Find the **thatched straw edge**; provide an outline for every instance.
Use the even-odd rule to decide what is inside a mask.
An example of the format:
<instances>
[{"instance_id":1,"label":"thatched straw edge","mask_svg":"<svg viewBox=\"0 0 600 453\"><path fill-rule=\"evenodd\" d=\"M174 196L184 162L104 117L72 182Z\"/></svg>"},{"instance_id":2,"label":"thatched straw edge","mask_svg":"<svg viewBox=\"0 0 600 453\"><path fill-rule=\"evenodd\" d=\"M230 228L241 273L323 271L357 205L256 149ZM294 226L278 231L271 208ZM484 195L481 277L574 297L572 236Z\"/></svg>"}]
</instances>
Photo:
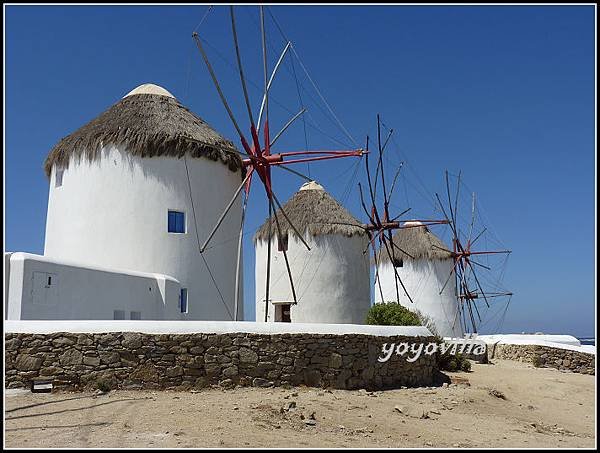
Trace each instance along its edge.
<instances>
[{"instance_id":1,"label":"thatched straw edge","mask_svg":"<svg viewBox=\"0 0 600 453\"><path fill-rule=\"evenodd\" d=\"M444 250L440 250L440 248L448 250L447 245L427 228L427 226L416 227L401 229L396 232L393 237L394 243L401 249L409 253L411 256L402 252L396 247L394 249L394 254L397 259L410 260L412 256L416 260L420 259L433 260L444 260L452 258L452 254ZM385 247L378 251L378 258L380 263L392 262Z\"/></svg>"},{"instance_id":2,"label":"thatched straw edge","mask_svg":"<svg viewBox=\"0 0 600 453\"><path fill-rule=\"evenodd\" d=\"M223 138L200 118L175 100L162 96L141 94L122 99L102 114L71 134L61 139L48 154L44 164L45 173L49 178L54 165L67 168L72 156L79 158L83 157L91 161L99 158L103 147L111 145L125 148L131 155L147 158L163 156L182 158L186 154L193 158L206 158L224 163L231 171L236 172L242 169L242 160L233 143ZM157 110L164 107L164 122L151 124L158 121L156 111L151 112L155 117L147 118L138 112L132 111L128 120L137 128L123 127L118 121L124 110L137 102L154 102L158 104ZM208 143L192 136L204 135L215 143ZM170 125L174 130L168 133L163 129ZM143 122L149 122L148 126ZM187 126L189 130L183 130Z\"/></svg>"},{"instance_id":3,"label":"thatched straw edge","mask_svg":"<svg viewBox=\"0 0 600 453\"><path fill-rule=\"evenodd\" d=\"M283 207L285 212L298 232L304 236L334 235L336 234L348 237L366 234L364 229L353 224L361 225L348 211L326 192L321 190L304 190L296 193ZM267 219L254 235L254 242L261 241L266 242L269 237L269 220ZM296 233L278 208L277 215L283 234ZM277 237L277 226L275 216L271 217L271 238Z\"/></svg>"}]
</instances>

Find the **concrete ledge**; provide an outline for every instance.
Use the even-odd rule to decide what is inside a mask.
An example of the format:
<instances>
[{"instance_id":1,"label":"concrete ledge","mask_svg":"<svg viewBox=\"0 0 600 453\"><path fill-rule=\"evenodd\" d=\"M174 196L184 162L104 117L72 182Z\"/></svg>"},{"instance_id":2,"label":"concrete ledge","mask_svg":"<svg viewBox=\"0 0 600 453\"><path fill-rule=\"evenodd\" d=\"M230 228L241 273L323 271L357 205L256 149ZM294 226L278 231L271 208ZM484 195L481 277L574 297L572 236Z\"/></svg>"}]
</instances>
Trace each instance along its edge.
<instances>
[{"instance_id":1,"label":"concrete ledge","mask_svg":"<svg viewBox=\"0 0 600 453\"><path fill-rule=\"evenodd\" d=\"M136 321L120 320L98 321L42 321L20 320L18 321L5 321L4 326L5 333L20 333L43 334L63 332L76 333L92 333L133 332L153 334L170 334L211 333L217 334L232 333L249 333L273 335L282 334L314 334L335 335L358 334L362 335L381 336L430 337L432 333L424 326L381 326L346 324L312 324L290 323L263 323L247 321Z\"/></svg>"}]
</instances>

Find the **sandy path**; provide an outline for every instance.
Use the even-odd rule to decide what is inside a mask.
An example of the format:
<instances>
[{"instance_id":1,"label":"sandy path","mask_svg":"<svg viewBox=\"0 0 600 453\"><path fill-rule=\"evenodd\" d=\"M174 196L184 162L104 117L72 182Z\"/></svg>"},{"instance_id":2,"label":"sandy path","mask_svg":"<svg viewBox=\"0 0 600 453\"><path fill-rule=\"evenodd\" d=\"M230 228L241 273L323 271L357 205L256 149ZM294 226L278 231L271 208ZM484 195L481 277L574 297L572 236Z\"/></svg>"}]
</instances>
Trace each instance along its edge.
<instances>
[{"instance_id":1,"label":"sandy path","mask_svg":"<svg viewBox=\"0 0 600 453\"><path fill-rule=\"evenodd\" d=\"M537 369L516 362L496 361L495 365L474 365L472 373L449 373L455 377L468 379L470 385L456 384L441 388L404 389L371 393L363 391L322 390L306 388L282 389L240 388L226 391L215 389L194 393L135 391L117 391L104 395L81 393L33 394L27 392L5 397L6 410L5 441L8 447L333 447L595 447L595 376L566 373L551 369ZM506 399L489 394L492 388L504 394Z\"/></svg>"}]
</instances>

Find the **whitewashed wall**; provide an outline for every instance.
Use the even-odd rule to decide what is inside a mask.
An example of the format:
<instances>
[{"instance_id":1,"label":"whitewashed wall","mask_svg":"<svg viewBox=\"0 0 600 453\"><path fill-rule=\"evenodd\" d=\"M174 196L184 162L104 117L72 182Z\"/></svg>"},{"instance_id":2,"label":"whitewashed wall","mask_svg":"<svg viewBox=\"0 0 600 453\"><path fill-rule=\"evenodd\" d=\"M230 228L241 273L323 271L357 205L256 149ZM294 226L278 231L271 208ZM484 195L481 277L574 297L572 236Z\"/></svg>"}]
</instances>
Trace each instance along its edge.
<instances>
[{"instance_id":1,"label":"whitewashed wall","mask_svg":"<svg viewBox=\"0 0 600 453\"><path fill-rule=\"evenodd\" d=\"M55 187L56 167L51 172L44 256L104 267L170 275L188 289L188 319L203 320L231 320L233 315L237 244L241 215L241 200L237 201L204 254L227 306L227 311L215 287L199 252L184 160L170 157L139 158L111 147L104 150L101 158L93 162L73 160L64 172L62 187ZM233 173L224 164L206 159L187 158L200 243L204 241L241 181L240 173ZM186 234L167 233L167 213L169 209L184 211L186 219ZM238 319L243 319L243 303L239 304Z\"/></svg>"},{"instance_id":2,"label":"whitewashed wall","mask_svg":"<svg viewBox=\"0 0 600 453\"><path fill-rule=\"evenodd\" d=\"M367 245L367 238L359 236L347 237L340 235L327 235L305 238L311 248L310 252L294 235L290 234L288 242L288 256L297 296L298 304L291 307L291 323L331 323L364 324L367 312L370 307L370 293L369 256L362 253ZM275 303L280 302L293 303L293 299L283 253L277 250L277 239L273 238L272 246L270 300L268 322L275 322ZM266 270L267 258L267 241L257 241L256 246L255 284L256 290L256 322L263 322L265 311Z\"/></svg>"},{"instance_id":3,"label":"whitewashed wall","mask_svg":"<svg viewBox=\"0 0 600 453\"><path fill-rule=\"evenodd\" d=\"M132 311L139 312L142 320L182 320L186 319L179 309L179 297L180 283L167 275L120 271L98 267L92 267L73 262L57 260L42 256L24 253L13 253L10 258L9 292L8 296L7 319L12 320L113 320L113 310L124 310L125 319L129 319Z\"/></svg>"},{"instance_id":4,"label":"whitewashed wall","mask_svg":"<svg viewBox=\"0 0 600 453\"><path fill-rule=\"evenodd\" d=\"M8 300L9 286L10 264L10 258L13 252L5 252L4 257L4 316L6 320L8 309Z\"/></svg>"},{"instance_id":5,"label":"whitewashed wall","mask_svg":"<svg viewBox=\"0 0 600 453\"><path fill-rule=\"evenodd\" d=\"M434 324L438 334L444 337L463 337L464 333L461 326L456 295L454 276L451 277L449 282L440 295L440 292L453 266L452 260L428 260L422 259L416 260L406 259L403 266L396 269L414 303L412 304L399 284L400 304L411 310L416 309L425 315L430 317ZM390 262L380 263L379 270L379 277L382 291L380 292L378 280L376 276L374 291L376 303L382 303L381 292L383 292L383 302L397 302L394 268Z\"/></svg>"}]
</instances>

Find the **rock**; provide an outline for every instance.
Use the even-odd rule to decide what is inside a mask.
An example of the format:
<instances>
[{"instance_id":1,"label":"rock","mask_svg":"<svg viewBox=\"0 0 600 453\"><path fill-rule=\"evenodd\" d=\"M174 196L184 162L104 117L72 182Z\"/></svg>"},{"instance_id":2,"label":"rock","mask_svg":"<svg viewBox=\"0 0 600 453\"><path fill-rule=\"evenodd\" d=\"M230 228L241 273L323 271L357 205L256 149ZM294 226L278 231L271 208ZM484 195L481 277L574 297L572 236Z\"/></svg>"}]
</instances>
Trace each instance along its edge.
<instances>
[{"instance_id":1,"label":"rock","mask_svg":"<svg viewBox=\"0 0 600 453\"><path fill-rule=\"evenodd\" d=\"M490 389L489 392L490 395L501 399L506 400L506 396L500 391L495 389Z\"/></svg>"},{"instance_id":2,"label":"rock","mask_svg":"<svg viewBox=\"0 0 600 453\"><path fill-rule=\"evenodd\" d=\"M84 357L83 358L83 363L84 365L95 366L99 366L100 364L100 358L98 357L86 356Z\"/></svg>"},{"instance_id":3,"label":"rock","mask_svg":"<svg viewBox=\"0 0 600 453\"><path fill-rule=\"evenodd\" d=\"M133 380L145 382L152 382L157 383L159 379L159 373L157 368L153 364L147 363L142 365L137 368L131 373L130 378Z\"/></svg>"},{"instance_id":4,"label":"rock","mask_svg":"<svg viewBox=\"0 0 600 453\"><path fill-rule=\"evenodd\" d=\"M306 369L304 372L304 381L306 385L314 387L319 387L321 384L321 374L318 370L314 369Z\"/></svg>"},{"instance_id":5,"label":"rock","mask_svg":"<svg viewBox=\"0 0 600 453\"><path fill-rule=\"evenodd\" d=\"M223 376L231 378L232 377L237 375L238 373L238 367L234 365L224 369L222 373L224 375Z\"/></svg>"},{"instance_id":6,"label":"rock","mask_svg":"<svg viewBox=\"0 0 600 453\"><path fill-rule=\"evenodd\" d=\"M257 377L252 381L252 385L255 387L269 387L273 386L273 382L266 380L267 379Z\"/></svg>"},{"instance_id":7,"label":"rock","mask_svg":"<svg viewBox=\"0 0 600 453\"><path fill-rule=\"evenodd\" d=\"M24 371L33 371L38 370L42 367L43 359L38 357L34 357L27 354L19 354L15 362L15 366L17 370Z\"/></svg>"},{"instance_id":8,"label":"rock","mask_svg":"<svg viewBox=\"0 0 600 453\"><path fill-rule=\"evenodd\" d=\"M329 362L329 367L332 368L337 369L341 368L343 359L341 355L335 352L330 355Z\"/></svg>"},{"instance_id":9,"label":"rock","mask_svg":"<svg viewBox=\"0 0 600 453\"><path fill-rule=\"evenodd\" d=\"M133 366L137 365L138 359L136 355L127 350L123 351L119 351L119 356L121 363L125 366Z\"/></svg>"},{"instance_id":10,"label":"rock","mask_svg":"<svg viewBox=\"0 0 600 453\"><path fill-rule=\"evenodd\" d=\"M205 365L205 371L207 376L210 377L215 377L221 374L221 369L220 365L211 363L209 363Z\"/></svg>"},{"instance_id":11,"label":"rock","mask_svg":"<svg viewBox=\"0 0 600 453\"><path fill-rule=\"evenodd\" d=\"M59 361L62 366L68 365L79 365L83 363L83 356L81 352L75 349L71 348L66 351L60 356Z\"/></svg>"},{"instance_id":12,"label":"rock","mask_svg":"<svg viewBox=\"0 0 600 453\"><path fill-rule=\"evenodd\" d=\"M72 340L68 338L63 337L59 337L59 338L53 340L52 343L54 347L59 348L73 345L76 343Z\"/></svg>"},{"instance_id":13,"label":"rock","mask_svg":"<svg viewBox=\"0 0 600 453\"><path fill-rule=\"evenodd\" d=\"M12 339L5 341L5 350L8 351L16 351L21 346L22 342L20 339L16 338L12 338Z\"/></svg>"},{"instance_id":14,"label":"rock","mask_svg":"<svg viewBox=\"0 0 600 453\"><path fill-rule=\"evenodd\" d=\"M194 388L198 389L205 388L209 386L208 379L207 381L206 377L201 377L197 378L194 384Z\"/></svg>"},{"instance_id":15,"label":"rock","mask_svg":"<svg viewBox=\"0 0 600 453\"><path fill-rule=\"evenodd\" d=\"M40 376L53 376L64 371L64 369L54 366L49 366L40 369Z\"/></svg>"},{"instance_id":16,"label":"rock","mask_svg":"<svg viewBox=\"0 0 600 453\"><path fill-rule=\"evenodd\" d=\"M257 353L256 353L250 349L243 347L242 346L239 350L238 355L240 364L254 364L258 363L258 357Z\"/></svg>"},{"instance_id":17,"label":"rock","mask_svg":"<svg viewBox=\"0 0 600 453\"><path fill-rule=\"evenodd\" d=\"M304 422L306 425L311 426L315 426L317 424L316 420L312 419L305 419Z\"/></svg>"},{"instance_id":18,"label":"rock","mask_svg":"<svg viewBox=\"0 0 600 453\"><path fill-rule=\"evenodd\" d=\"M129 349L139 349L142 345L142 335L138 333L128 333L123 334L123 339L121 343L124 348Z\"/></svg>"},{"instance_id":19,"label":"rock","mask_svg":"<svg viewBox=\"0 0 600 453\"><path fill-rule=\"evenodd\" d=\"M117 363L120 361L120 357L118 353L116 352L109 352L101 351L103 352L99 352L99 355L102 363L109 365Z\"/></svg>"},{"instance_id":20,"label":"rock","mask_svg":"<svg viewBox=\"0 0 600 453\"><path fill-rule=\"evenodd\" d=\"M93 344L94 343L92 338L85 334L81 334L77 336L77 343L78 345L89 346Z\"/></svg>"},{"instance_id":21,"label":"rock","mask_svg":"<svg viewBox=\"0 0 600 453\"><path fill-rule=\"evenodd\" d=\"M168 377L173 377L182 376L183 374L183 369L181 366L177 365L178 366L171 367L166 369L165 374Z\"/></svg>"},{"instance_id":22,"label":"rock","mask_svg":"<svg viewBox=\"0 0 600 453\"><path fill-rule=\"evenodd\" d=\"M234 387L235 385L235 383L230 379L224 379L219 382L219 386L225 389L230 389Z\"/></svg>"}]
</instances>

